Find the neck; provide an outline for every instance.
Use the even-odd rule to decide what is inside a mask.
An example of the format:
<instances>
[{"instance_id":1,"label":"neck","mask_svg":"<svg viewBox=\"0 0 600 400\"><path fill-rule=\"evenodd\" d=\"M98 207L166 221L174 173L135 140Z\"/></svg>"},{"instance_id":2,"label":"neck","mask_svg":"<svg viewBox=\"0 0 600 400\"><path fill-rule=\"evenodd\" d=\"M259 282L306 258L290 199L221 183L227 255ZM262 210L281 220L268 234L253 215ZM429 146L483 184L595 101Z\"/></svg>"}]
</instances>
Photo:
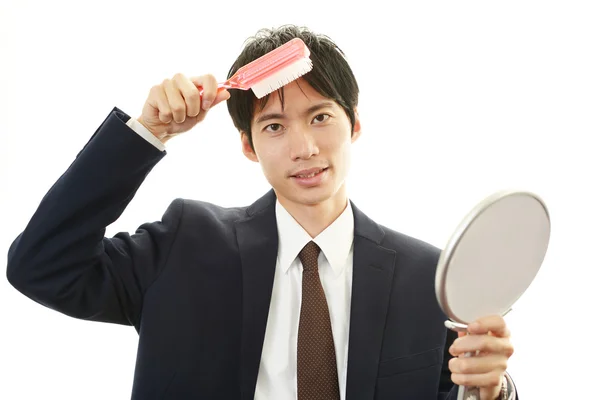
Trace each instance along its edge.
<instances>
[{"instance_id":1,"label":"neck","mask_svg":"<svg viewBox=\"0 0 600 400\"><path fill-rule=\"evenodd\" d=\"M325 201L314 204L303 204L291 201L282 197L279 200L283 206L290 214L303 228L313 239L317 236L337 219L343 213L348 203L344 185L333 197Z\"/></svg>"}]
</instances>

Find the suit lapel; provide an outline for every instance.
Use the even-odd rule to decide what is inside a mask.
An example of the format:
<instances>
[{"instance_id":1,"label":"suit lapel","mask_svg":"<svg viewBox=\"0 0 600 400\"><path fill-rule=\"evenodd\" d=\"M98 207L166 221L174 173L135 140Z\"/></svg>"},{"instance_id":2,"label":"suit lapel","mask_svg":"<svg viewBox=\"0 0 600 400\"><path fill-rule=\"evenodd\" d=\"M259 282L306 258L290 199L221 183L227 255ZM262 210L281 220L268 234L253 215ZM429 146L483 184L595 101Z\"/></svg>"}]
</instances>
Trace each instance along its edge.
<instances>
[{"instance_id":1,"label":"suit lapel","mask_svg":"<svg viewBox=\"0 0 600 400\"><path fill-rule=\"evenodd\" d=\"M246 400L253 400L258 373L271 298L278 247L278 239L275 212L275 193L271 191L248 208L248 218L236 222L236 234L240 252L242 268L243 317L242 326L241 357L241 399Z\"/></svg>"},{"instance_id":2,"label":"suit lapel","mask_svg":"<svg viewBox=\"0 0 600 400\"><path fill-rule=\"evenodd\" d=\"M377 376L381 349L394 271L396 252L380 246L384 233L382 229L359 210L352 202L355 225L352 290L349 335L346 395L346 400L358 400L373 399Z\"/></svg>"}]
</instances>

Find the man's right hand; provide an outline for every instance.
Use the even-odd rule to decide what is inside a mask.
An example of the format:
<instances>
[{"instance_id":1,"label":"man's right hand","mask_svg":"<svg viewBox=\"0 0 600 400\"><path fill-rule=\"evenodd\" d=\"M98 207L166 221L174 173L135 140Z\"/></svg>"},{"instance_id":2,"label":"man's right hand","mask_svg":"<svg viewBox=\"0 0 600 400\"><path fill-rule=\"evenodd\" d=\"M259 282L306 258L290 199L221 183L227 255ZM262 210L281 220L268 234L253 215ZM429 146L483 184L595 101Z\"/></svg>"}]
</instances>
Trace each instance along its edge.
<instances>
[{"instance_id":1,"label":"man's right hand","mask_svg":"<svg viewBox=\"0 0 600 400\"><path fill-rule=\"evenodd\" d=\"M217 90L217 82L214 76L210 75L188 78L182 74L178 73L171 79L166 79L160 84L155 86L151 89L143 109L142 114L137 120L155 136L164 143L171 138L192 128L198 123L204 119L209 109L223 101L229 99L230 95L228 91L224 89ZM204 90L201 98L200 89Z\"/></svg>"}]
</instances>

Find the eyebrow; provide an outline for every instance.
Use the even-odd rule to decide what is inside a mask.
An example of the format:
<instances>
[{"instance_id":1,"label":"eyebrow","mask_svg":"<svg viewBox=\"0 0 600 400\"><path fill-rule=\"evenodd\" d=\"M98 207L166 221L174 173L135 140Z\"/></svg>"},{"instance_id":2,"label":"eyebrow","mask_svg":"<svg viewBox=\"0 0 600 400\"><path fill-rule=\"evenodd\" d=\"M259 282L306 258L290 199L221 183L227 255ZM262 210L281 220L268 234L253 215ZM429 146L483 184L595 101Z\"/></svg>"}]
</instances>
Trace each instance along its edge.
<instances>
[{"instance_id":1,"label":"eyebrow","mask_svg":"<svg viewBox=\"0 0 600 400\"><path fill-rule=\"evenodd\" d=\"M330 101L325 101L327 102L322 102L314 105L308 108L303 114L306 115L311 114L319 110L327 108L334 108L334 103ZM285 114L279 113L268 113L264 114L257 118L256 123L261 123L273 119L286 119Z\"/></svg>"}]
</instances>

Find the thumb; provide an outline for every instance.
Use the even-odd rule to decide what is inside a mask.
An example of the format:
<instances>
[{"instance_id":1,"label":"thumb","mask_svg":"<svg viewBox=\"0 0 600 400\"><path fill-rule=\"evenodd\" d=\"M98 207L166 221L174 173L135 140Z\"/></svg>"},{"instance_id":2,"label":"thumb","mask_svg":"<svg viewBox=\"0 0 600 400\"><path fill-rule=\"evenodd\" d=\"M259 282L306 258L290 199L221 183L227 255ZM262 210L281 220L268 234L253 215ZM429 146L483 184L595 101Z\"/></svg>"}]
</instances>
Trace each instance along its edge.
<instances>
[{"instance_id":1,"label":"thumb","mask_svg":"<svg viewBox=\"0 0 600 400\"><path fill-rule=\"evenodd\" d=\"M212 107L213 107L223 101L224 101L228 100L231 96L227 89L226 89L223 88L218 90L217 95L214 102L213 101Z\"/></svg>"},{"instance_id":2,"label":"thumb","mask_svg":"<svg viewBox=\"0 0 600 400\"><path fill-rule=\"evenodd\" d=\"M210 109L211 109L223 101L225 101L229 99L231 95L230 94L226 89L222 88L219 88L215 99L209 109L205 111L201 109L201 111L196 118L198 122L203 120Z\"/></svg>"}]
</instances>

